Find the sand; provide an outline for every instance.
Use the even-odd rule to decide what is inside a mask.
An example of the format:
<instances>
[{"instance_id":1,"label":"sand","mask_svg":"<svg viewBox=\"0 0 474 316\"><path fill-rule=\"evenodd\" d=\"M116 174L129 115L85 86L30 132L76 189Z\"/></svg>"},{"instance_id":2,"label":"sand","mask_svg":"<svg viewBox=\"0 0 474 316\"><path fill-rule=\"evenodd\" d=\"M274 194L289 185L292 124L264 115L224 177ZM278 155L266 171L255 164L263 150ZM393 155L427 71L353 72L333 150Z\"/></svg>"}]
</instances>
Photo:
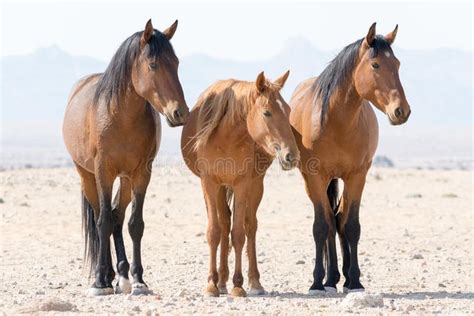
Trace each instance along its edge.
<instances>
[{"instance_id":1,"label":"sand","mask_svg":"<svg viewBox=\"0 0 474 316\"><path fill-rule=\"evenodd\" d=\"M83 271L79 179L73 169L32 169L0 172L1 258L0 310L4 314L46 312L169 314L196 313L237 314L269 314L360 313L365 314L418 313L474 313L472 171L439 171L375 169L369 174L361 209L362 233L359 258L366 294L337 294L314 297L307 296L307 291L312 282L314 247L312 236L312 207L304 191L303 182L297 171L283 172L274 167L267 176L264 197L259 210L259 229L257 235L257 251L262 284L270 294L266 296L234 299L230 297L206 298L201 294L207 279L208 249L205 236L207 222L199 179L181 168L157 167L154 171L145 204L144 214L146 226L142 246L145 280L155 294L147 296L114 295L105 297L88 297L84 294L92 282ZM125 231L127 252L130 259L130 239Z\"/></svg>"}]
</instances>

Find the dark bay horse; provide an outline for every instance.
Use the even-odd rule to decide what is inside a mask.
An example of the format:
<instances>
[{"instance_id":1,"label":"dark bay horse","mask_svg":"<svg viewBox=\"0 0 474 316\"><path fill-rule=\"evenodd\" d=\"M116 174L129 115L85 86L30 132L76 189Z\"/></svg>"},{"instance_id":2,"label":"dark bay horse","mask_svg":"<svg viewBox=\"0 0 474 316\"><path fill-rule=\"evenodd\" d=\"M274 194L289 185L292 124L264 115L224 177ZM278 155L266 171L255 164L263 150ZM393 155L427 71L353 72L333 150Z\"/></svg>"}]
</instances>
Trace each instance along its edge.
<instances>
[{"instance_id":1,"label":"dark bay horse","mask_svg":"<svg viewBox=\"0 0 474 316\"><path fill-rule=\"evenodd\" d=\"M256 255L257 209L263 196L263 181L267 168L271 165L273 158L277 157L283 169L287 170L295 167L299 160L299 152L289 122L289 107L279 93L290 73L287 72L273 82L266 80L262 71L254 82L248 82L232 80L220 81L211 86L202 94L191 112L187 123L183 130L181 145L183 156L187 165L194 174L200 177L207 209L208 222L207 237L210 253L208 284L205 290L205 295L214 296L227 293L229 240L229 232L235 252L235 267L231 294L236 297L247 296L243 287L242 265L242 250L247 236L247 249L249 261L249 285L251 294L261 294L265 293L260 281ZM221 248L219 273L217 271L216 256L219 243ZM230 194L234 195L233 211L230 210Z\"/></svg>"},{"instance_id":2,"label":"dark bay horse","mask_svg":"<svg viewBox=\"0 0 474 316\"><path fill-rule=\"evenodd\" d=\"M114 294L112 283L115 276L111 258L110 237L113 233L117 258L117 271L119 275L116 292L132 293L137 294L149 291L142 277L143 271L141 260L141 239L145 228L142 213L145 195L150 179L152 162L159 148L161 136L161 126L159 113L163 114L171 127L185 124L189 112L178 76L178 60L170 43L177 27L177 21L162 33L154 28L149 20L144 31L135 33L121 44L104 73L91 75L79 81L73 89L68 102L63 125L63 134L65 143L81 178L83 201L83 225L85 236L86 255L95 269L95 280L89 292L93 295ZM129 264L126 256L122 234L122 228L126 207L133 200L131 217L128 225L133 244L133 261L131 267L133 282L131 286L128 278ZM120 188L112 204L112 186L116 177L120 177Z\"/></svg>"},{"instance_id":3,"label":"dark bay horse","mask_svg":"<svg viewBox=\"0 0 474 316\"><path fill-rule=\"evenodd\" d=\"M378 141L378 125L375 114L369 101L378 109L387 115L391 124L398 125L406 122L411 112L398 75L400 63L393 53L391 46L395 39L398 27L385 36L376 35L375 22L365 37L345 47L324 70L319 77L306 80L297 87L290 102L292 108L290 120L301 154L300 170L304 179L307 193L314 206L313 235L316 247L316 260L313 274L314 281L310 289L311 294L322 293L326 291L334 292L340 277L338 269L335 239L336 228L339 237L343 255L343 273L345 277L344 291L359 291L365 289L360 282L357 248L360 236L359 209L367 172L371 165ZM337 179L343 179L344 188L340 202L338 199ZM324 286L322 282L325 275L323 257L326 258L328 274Z\"/></svg>"}]
</instances>

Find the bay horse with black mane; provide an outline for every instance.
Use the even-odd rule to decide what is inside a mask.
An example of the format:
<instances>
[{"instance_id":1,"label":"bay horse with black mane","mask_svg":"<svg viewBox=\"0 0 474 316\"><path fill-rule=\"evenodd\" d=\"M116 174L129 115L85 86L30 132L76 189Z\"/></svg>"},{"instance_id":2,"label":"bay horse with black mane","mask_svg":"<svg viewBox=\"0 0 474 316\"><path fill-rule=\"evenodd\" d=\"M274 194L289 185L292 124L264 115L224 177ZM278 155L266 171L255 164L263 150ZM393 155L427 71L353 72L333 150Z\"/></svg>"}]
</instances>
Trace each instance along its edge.
<instances>
[{"instance_id":1,"label":"bay horse with black mane","mask_svg":"<svg viewBox=\"0 0 474 316\"><path fill-rule=\"evenodd\" d=\"M78 82L73 89L68 102L63 125L63 134L65 143L81 178L83 201L83 226L85 237L85 258L90 260L91 270L95 267L95 280L88 294L93 295L114 294L112 283L115 277L111 255L110 238L113 233L117 258L117 270L119 277L116 287L116 293L126 293L139 294L148 292L148 288L142 277L143 273L141 258L141 239L144 231L143 206L146 192L150 179L152 162L159 149L161 134L161 126L159 113L163 114L171 127L185 124L189 112L178 76L178 61L170 42L177 28L177 21L163 32L154 29L149 19L143 31L135 33L123 42L113 57L104 73L87 76ZM122 229L126 207L133 200L131 217L128 226L133 244L133 261L130 268L134 283L130 284L128 274L129 268L122 235ZM112 191L114 180L120 177L120 186L112 204Z\"/></svg>"},{"instance_id":2,"label":"bay horse with black mane","mask_svg":"<svg viewBox=\"0 0 474 316\"><path fill-rule=\"evenodd\" d=\"M375 22L365 37L345 47L329 64L319 77L306 80L297 87L290 101L291 111L290 120L301 155L300 170L304 179L307 193L314 206L313 236L316 248L316 259L313 275L315 280L310 288L310 294L329 292L335 292L340 276L338 268L335 240L336 229L339 236L343 257L344 291L360 291L365 289L360 281L357 249L360 236L359 209L367 173L371 165L378 141L378 122L369 101L378 109L387 115L391 125L404 124L409 118L411 111L398 75L400 63L394 54L391 46L395 39L398 27L385 36L376 35ZM342 179L344 183L342 197L338 200L338 179ZM324 257L327 264L327 277L323 286L325 274Z\"/></svg>"},{"instance_id":3,"label":"bay horse with black mane","mask_svg":"<svg viewBox=\"0 0 474 316\"><path fill-rule=\"evenodd\" d=\"M263 182L266 171L276 156L283 169L287 170L295 167L299 160L299 152L289 122L289 106L279 93L287 79L290 72L287 72L273 82L268 81L262 71L254 82L231 80L220 81L210 86L200 97L190 114L188 122L183 129L181 144L183 156L187 165L194 174L200 177L208 216L207 239L210 251L208 283L204 293L212 297L227 294L229 239L230 233L235 255L235 267L231 295L237 297L246 296L246 292L243 288L242 263L242 250L247 236L247 250L249 262L249 280L250 294L257 295L266 293L260 282L256 253L257 210L263 195ZM218 273L216 258L218 245L220 244L220 264ZM233 208L231 212L230 201L233 194Z\"/></svg>"}]
</instances>

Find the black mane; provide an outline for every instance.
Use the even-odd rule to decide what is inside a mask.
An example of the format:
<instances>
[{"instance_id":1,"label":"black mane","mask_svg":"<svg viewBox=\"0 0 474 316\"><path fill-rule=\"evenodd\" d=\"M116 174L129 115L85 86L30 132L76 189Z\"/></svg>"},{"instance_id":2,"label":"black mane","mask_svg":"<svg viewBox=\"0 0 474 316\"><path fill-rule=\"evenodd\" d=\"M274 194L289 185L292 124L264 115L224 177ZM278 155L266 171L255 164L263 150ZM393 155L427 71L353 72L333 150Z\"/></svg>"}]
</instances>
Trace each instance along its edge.
<instances>
[{"instance_id":1,"label":"black mane","mask_svg":"<svg viewBox=\"0 0 474 316\"><path fill-rule=\"evenodd\" d=\"M94 95L93 102L95 104L102 99L108 106L112 100L118 104L120 98L125 92L130 82L132 66L140 54L140 41L143 31L131 35L122 43L112 58L107 68L98 81L96 90ZM168 56L176 59L174 51L170 42L160 31L154 30L153 34L144 49L147 50L148 57L153 58L157 58L163 56Z\"/></svg>"},{"instance_id":2,"label":"black mane","mask_svg":"<svg viewBox=\"0 0 474 316\"><path fill-rule=\"evenodd\" d=\"M363 38L347 46L333 59L316 80L313 86L315 93L314 103L316 108L320 107L320 123L322 127L328 110L331 95L336 91L337 87L345 82L351 75L354 69L360 47L364 39ZM389 43L385 39L383 36L377 35L373 41L369 53L370 58L377 57L378 53L387 51L393 53Z\"/></svg>"}]
</instances>

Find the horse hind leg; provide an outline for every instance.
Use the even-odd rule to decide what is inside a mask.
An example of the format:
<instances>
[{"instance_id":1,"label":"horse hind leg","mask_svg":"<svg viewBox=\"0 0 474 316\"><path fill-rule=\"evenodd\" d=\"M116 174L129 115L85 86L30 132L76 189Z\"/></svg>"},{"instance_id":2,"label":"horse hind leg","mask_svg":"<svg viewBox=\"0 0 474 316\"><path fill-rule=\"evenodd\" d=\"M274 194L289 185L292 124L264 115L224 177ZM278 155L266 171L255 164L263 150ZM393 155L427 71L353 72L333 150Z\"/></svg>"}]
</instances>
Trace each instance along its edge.
<instances>
[{"instance_id":1,"label":"horse hind leg","mask_svg":"<svg viewBox=\"0 0 474 316\"><path fill-rule=\"evenodd\" d=\"M218 282L217 286L220 294L228 294L226 283L227 283L229 275L228 261L229 251L229 245L230 247L229 239L231 224L231 211L229 206L230 198L233 191L229 188L221 187L218 197L218 206L217 204L219 219L219 223L221 228L220 247L220 261L218 275L219 275Z\"/></svg>"},{"instance_id":2,"label":"horse hind leg","mask_svg":"<svg viewBox=\"0 0 474 316\"><path fill-rule=\"evenodd\" d=\"M113 235L117 259L117 271L119 275L118 280L116 284L115 291L116 294L130 294L132 289L129 279L129 270L130 266L126 254L122 232L126 209L131 200L131 186L130 182L127 178L121 177L120 180L120 186L115 196L113 204L113 214L114 224Z\"/></svg>"}]
</instances>

